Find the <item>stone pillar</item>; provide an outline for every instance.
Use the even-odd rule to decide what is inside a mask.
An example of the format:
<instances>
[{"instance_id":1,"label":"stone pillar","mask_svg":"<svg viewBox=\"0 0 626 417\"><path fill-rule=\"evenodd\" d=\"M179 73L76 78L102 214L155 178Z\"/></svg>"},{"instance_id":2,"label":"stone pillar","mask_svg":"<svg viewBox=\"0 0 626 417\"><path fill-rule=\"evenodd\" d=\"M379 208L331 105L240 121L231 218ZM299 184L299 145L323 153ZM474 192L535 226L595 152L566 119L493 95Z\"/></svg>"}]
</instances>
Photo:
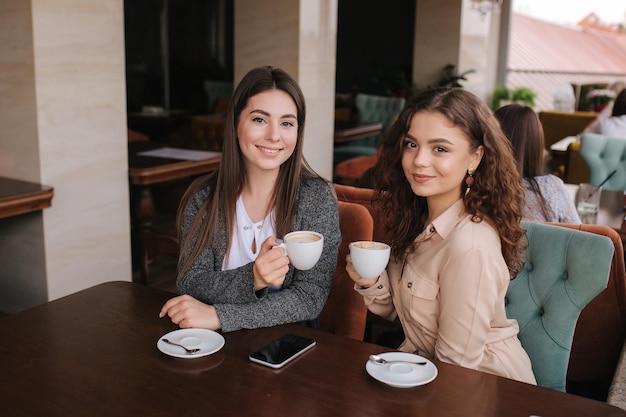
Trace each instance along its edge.
<instances>
[{"instance_id":1,"label":"stone pillar","mask_svg":"<svg viewBox=\"0 0 626 417\"><path fill-rule=\"evenodd\" d=\"M495 83L498 69L498 53L505 53L507 46L499 44L501 11L488 12L484 15L471 7L472 0L418 0L416 9L413 76L414 83L418 89L436 86L441 77L443 68L448 64L454 65L457 73L474 70L471 74L466 74L467 81L460 81L464 88L475 93L489 104L489 97ZM510 0L505 0L504 14L510 9Z\"/></svg>"},{"instance_id":2,"label":"stone pillar","mask_svg":"<svg viewBox=\"0 0 626 417\"><path fill-rule=\"evenodd\" d=\"M0 176L41 183L55 188L51 207L41 212L0 220L0 311L15 312L106 281L131 280L131 265L127 146L123 0L92 1L78 0L5 0L0 3L0 94Z\"/></svg>"},{"instance_id":3,"label":"stone pillar","mask_svg":"<svg viewBox=\"0 0 626 417\"><path fill-rule=\"evenodd\" d=\"M418 0L416 10L413 73L414 83L418 89L435 86L440 79L444 67L449 64L454 65L459 71L459 61L460 53L461 21L462 0Z\"/></svg>"}]
</instances>

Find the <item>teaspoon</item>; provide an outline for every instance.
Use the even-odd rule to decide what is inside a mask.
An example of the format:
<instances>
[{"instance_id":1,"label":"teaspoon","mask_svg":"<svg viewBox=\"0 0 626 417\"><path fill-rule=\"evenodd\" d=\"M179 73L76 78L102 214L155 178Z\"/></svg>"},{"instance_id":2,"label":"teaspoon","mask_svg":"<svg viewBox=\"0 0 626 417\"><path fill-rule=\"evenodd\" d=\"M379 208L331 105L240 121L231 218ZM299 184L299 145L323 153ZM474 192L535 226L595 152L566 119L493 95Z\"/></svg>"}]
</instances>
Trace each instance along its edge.
<instances>
[{"instance_id":1,"label":"teaspoon","mask_svg":"<svg viewBox=\"0 0 626 417\"><path fill-rule=\"evenodd\" d=\"M170 341L169 339L163 338L162 341L168 344L177 346L183 348L186 352L192 354L192 353L196 353L201 350L197 348L190 349L180 344Z\"/></svg>"},{"instance_id":2,"label":"teaspoon","mask_svg":"<svg viewBox=\"0 0 626 417\"><path fill-rule=\"evenodd\" d=\"M406 363L420 365L426 365L427 363L428 362L422 361L418 362L414 361L398 360L387 360L377 355L370 355L369 358L370 361L377 364L401 363Z\"/></svg>"}]
</instances>

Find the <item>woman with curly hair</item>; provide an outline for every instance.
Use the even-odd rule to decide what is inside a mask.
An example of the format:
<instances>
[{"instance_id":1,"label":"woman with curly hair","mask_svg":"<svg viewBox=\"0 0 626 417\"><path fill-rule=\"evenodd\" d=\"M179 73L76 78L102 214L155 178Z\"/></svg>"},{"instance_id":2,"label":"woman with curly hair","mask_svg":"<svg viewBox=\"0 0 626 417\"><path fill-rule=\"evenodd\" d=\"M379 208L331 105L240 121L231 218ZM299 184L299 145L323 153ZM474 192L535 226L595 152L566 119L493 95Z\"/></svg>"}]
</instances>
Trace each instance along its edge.
<instances>
[{"instance_id":1,"label":"woman with curly hair","mask_svg":"<svg viewBox=\"0 0 626 417\"><path fill-rule=\"evenodd\" d=\"M422 92L409 102L384 138L374 176L374 204L381 210L391 242L391 258L386 270L378 279L363 279L356 273L348 256L347 271L356 284L355 289L362 294L370 311L391 320L399 318L406 337L399 350L530 383L536 384L529 358L519 342L517 321L506 318L504 299L509 282L521 265L520 255L525 233L520 223L525 193L509 143L492 111L476 96L460 88L440 88Z\"/></svg>"}]
</instances>

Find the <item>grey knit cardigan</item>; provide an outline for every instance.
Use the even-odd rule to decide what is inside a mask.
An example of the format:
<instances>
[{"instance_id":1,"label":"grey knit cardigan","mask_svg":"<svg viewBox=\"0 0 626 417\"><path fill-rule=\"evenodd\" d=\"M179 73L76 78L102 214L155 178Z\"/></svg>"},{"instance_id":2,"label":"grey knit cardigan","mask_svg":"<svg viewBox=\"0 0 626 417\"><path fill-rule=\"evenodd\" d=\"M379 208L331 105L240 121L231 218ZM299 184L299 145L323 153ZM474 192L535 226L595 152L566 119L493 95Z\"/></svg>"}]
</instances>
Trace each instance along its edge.
<instances>
[{"instance_id":1,"label":"grey knit cardigan","mask_svg":"<svg viewBox=\"0 0 626 417\"><path fill-rule=\"evenodd\" d=\"M253 288L253 262L232 270L222 271L227 242L225 237L210 247L206 248L185 274L178 281L178 288L181 294L188 294L201 301L215 306L223 331L227 332L245 328L249 329L317 319L328 297L337 261L338 249L341 239L337 202L335 191L330 182L317 178L303 177L299 185L294 230L306 230L320 232L324 237L324 248L320 259L314 267L307 271L295 270L291 264L281 291L269 292L265 289L255 292ZM182 240L189 238L189 229L193 219L203 202L210 194L210 189L201 189L190 199L182 220ZM221 236L225 236L225 225L217 224L222 230Z\"/></svg>"}]
</instances>

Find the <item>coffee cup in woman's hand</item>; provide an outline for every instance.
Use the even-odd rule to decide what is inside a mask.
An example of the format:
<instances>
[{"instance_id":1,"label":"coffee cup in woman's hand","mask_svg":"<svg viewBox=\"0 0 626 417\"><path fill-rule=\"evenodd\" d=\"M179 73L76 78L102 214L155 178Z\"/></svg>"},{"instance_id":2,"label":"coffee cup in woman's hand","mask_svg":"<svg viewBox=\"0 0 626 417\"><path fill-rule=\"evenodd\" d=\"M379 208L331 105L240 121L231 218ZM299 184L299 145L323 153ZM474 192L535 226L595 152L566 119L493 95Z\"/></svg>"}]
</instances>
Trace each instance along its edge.
<instances>
[{"instance_id":1,"label":"coffee cup in woman's hand","mask_svg":"<svg viewBox=\"0 0 626 417\"><path fill-rule=\"evenodd\" d=\"M321 255L323 248L323 236L319 233L311 231L295 231L285 235L282 243L273 248L283 248L285 255L289 257L291 263L297 270L308 270L314 267Z\"/></svg>"},{"instance_id":2,"label":"coffee cup in woman's hand","mask_svg":"<svg viewBox=\"0 0 626 417\"><path fill-rule=\"evenodd\" d=\"M351 260L355 270L361 278L370 279L377 279L387 266L390 255L390 246L382 242L366 241L353 242L349 245Z\"/></svg>"}]
</instances>

